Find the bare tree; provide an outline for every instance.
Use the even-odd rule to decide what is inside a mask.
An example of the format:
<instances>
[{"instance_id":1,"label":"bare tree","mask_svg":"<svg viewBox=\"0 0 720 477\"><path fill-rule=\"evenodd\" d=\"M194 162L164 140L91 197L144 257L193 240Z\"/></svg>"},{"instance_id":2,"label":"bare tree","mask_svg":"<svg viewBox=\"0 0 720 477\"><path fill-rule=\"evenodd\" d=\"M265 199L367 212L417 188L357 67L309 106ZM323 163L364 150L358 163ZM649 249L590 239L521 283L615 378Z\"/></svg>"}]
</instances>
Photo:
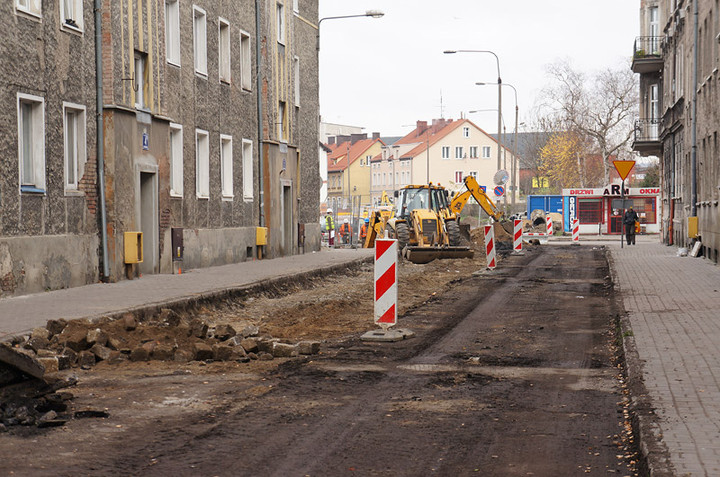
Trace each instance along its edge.
<instances>
[{"instance_id":1,"label":"bare tree","mask_svg":"<svg viewBox=\"0 0 720 477\"><path fill-rule=\"evenodd\" d=\"M611 156L623 156L628 153L627 146L633 133L633 118L637 115L638 101L638 89L635 76L628 67L614 69L609 67L588 79L585 74L574 69L568 61L564 60L548 66L548 71L553 83L546 88L543 95L547 114L555 119L556 124L561 124L563 130L573 130L589 139L595 153L601 156L603 162L605 184L609 183L610 172L612 168Z\"/></svg>"}]
</instances>

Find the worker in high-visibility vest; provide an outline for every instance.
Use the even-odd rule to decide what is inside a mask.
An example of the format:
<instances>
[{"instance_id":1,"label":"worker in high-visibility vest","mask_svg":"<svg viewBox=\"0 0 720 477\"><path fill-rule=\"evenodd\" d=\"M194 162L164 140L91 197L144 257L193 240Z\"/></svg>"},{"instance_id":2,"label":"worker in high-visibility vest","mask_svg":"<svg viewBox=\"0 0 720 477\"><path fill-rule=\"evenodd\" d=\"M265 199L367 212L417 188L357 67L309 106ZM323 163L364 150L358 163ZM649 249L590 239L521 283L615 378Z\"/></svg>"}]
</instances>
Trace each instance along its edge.
<instances>
[{"instance_id":1,"label":"worker in high-visibility vest","mask_svg":"<svg viewBox=\"0 0 720 477\"><path fill-rule=\"evenodd\" d=\"M359 236L360 241L360 245L363 246L365 242L367 235L367 231L369 222L369 218L366 218L360 229Z\"/></svg>"},{"instance_id":2,"label":"worker in high-visibility vest","mask_svg":"<svg viewBox=\"0 0 720 477\"><path fill-rule=\"evenodd\" d=\"M343 223L340 227L339 232L340 237L343 244L347 244L350 243L350 239L352 234L352 228L349 223L348 219L344 219Z\"/></svg>"},{"instance_id":3,"label":"worker in high-visibility vest","mask_svg":"<svg viewBox=\"0 0 720 477\"><path fill-rule=\"evenodd\" d=\"M326 212L325 221L325 228L328 234L328 244L331 248L334 244L334 239L335 231L334 220L332 214L332 209L328 208Z\"/></svg>"}]
</instances>

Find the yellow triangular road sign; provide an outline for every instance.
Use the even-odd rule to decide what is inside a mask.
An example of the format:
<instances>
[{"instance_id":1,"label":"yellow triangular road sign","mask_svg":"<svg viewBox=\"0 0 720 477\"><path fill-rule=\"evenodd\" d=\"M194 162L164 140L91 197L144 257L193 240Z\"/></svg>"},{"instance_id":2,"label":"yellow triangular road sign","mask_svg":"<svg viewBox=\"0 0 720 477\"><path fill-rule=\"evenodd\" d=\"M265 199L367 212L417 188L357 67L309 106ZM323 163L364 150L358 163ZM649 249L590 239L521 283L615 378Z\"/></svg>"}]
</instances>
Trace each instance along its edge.
<instances>
[{"instance_id":1,"label":"yellow triangular road sign","mask_svg":"<svg viewBox=\"0 0 720 477\"><path fill-rule=\"evenodd\" d=\"M626 160L617 160L612 162L613 163L618 173L623 181L625 180L634 166L636 161Z\"/></svg>"}]
</instances>

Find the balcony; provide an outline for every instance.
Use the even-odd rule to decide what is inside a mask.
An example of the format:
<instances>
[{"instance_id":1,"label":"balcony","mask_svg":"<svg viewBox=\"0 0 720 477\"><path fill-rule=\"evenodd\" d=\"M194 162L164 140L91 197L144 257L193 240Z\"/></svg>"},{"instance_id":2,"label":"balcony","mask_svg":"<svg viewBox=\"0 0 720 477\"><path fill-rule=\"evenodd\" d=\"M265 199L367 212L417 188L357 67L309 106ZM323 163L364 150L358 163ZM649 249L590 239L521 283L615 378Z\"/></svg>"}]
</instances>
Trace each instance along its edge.
<instances>
[{"instance_id":1,"label":"balcony","mask_svg":"<svg viewBox=\"0 0 720 477\"><path fill-rule=\"evenodd\" d=\"M663 57L664 37L652 36L654 37L637 37L634 44L632 67L632 71L639 74L654 73L658 73L662 71L663 67Z\"/></svg>"},{"instance_id":2,"label":"balcony","mask_svg":"<svg viewBox=\"0 0 720 477\"><path fill-rule=\"evenodd\" d=\"M640 119L635 121L634 138L632 146L632 150L641 154L641 156L657 156L661 155L662 144L660 140L660 135L661 119Z\"/></svg>"}]
</instances>

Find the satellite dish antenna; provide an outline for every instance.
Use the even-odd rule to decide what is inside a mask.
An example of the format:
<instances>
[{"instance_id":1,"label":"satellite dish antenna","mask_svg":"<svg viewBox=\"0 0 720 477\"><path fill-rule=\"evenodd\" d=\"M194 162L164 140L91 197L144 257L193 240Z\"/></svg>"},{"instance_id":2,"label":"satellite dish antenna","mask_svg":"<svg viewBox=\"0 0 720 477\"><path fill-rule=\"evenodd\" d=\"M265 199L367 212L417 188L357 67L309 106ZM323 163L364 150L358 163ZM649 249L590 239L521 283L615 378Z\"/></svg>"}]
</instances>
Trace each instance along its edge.
<instances>
[{"instance_id":1,"label":"satellite dish antenna","mask_svg":"<svg viewBox=\"0 0 720 477\"><path fill-rule=\"evenodd\" d=\"M501 169L497 171L493 177L493 181L495 185L503 185L507 183L509 179L509 175L507 171L502 169Z\"/></svg>"}]
</instances>

